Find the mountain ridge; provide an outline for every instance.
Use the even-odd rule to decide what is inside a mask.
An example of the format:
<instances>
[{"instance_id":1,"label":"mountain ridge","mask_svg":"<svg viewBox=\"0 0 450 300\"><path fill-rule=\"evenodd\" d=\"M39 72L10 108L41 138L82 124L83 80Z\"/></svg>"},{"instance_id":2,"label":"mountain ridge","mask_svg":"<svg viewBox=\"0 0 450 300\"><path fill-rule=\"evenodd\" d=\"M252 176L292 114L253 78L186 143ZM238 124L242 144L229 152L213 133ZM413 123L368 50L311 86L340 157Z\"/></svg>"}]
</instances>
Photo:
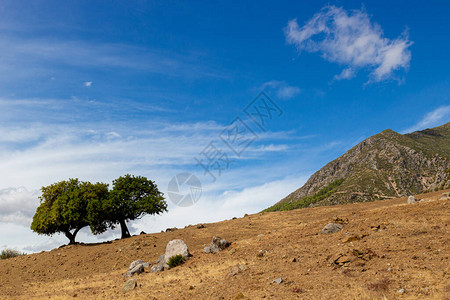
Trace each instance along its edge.
<instances>
[{"instance_id":1,"label":"mountain ridge","mask_svg":"<svg viewBox=\"0 0 450 300\"><path fill-rule=\"evenodd\" d=\"M366 139L350 149L338 158L330 162L313 174L303 186L264 211L287 210L309 206L328 205L356 202L364 202L389 198L393 198L422 193L426 191L442 189L450 187L450 122L440 126L406 134L397 133L391 129L387 129ZM333 184L332 192L327 188ZM327 197L323 196L326 189ZM335 183L342 180L339 184Z\"/></svg>"}]
</instances>

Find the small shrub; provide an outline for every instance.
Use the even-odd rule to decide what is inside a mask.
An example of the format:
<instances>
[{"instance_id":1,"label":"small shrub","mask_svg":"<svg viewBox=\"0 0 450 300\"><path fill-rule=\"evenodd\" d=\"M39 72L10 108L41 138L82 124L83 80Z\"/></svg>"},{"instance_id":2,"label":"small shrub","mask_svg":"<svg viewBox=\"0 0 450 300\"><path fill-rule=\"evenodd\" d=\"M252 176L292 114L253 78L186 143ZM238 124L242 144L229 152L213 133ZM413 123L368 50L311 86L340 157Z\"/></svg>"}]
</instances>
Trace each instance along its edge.
<instances>
[{"instance_id":1,"label":"small shrub","mask_svg":"<svg viewBox=\"0 0 450 300\"><path fill-rule=\"evenodd\" d=\"M20 253L19 251L12 249L6 249L2 250L0 255L0 259L4 259L11 258L23 255L25 255L25 253Z\"/></svg>"},{"instance_id":2,"label":"small shrub","mask_svg":"<svg viewBox=\"0 0 450 300\"><path fill-rule=\"evenodd\" d=\"M176 255L171 257L170 256L168 263L167 263L171 269L172 268L173 268L184 263L185 262L185 258L181 255Z\"/></svg>"}]
</instances>

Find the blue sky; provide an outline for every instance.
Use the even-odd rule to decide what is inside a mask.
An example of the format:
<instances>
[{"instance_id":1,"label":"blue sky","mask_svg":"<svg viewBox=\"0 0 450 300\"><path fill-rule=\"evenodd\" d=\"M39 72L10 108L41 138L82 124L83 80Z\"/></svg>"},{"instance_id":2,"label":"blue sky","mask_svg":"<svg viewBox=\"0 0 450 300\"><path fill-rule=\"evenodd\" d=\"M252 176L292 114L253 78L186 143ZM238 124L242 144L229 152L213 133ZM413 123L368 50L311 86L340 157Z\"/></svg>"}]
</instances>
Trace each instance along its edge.
<instances>
[{"instance_id":1,"label":"blue sky","mask_svg":"<svg viewBox=\"0 0 450 300\"><path fill-rule=\"evenodd\" d=\"M450 5L444 1L410 1L406 4L400 1L315 1L311 3L283 1L234 2L122 1L1 1L0 7L0 225L5 228L0 235L0 248L15 247L29 252L52 248L65 242L65 237L39 237L27 228L38 204L39 188L57 181L70 178L111 183L113 179L127 173L150 177L167 195L167 185L172 177L183 172L195 173L202 183L202 198L192 207L178 207L170 202L169 213L159 216L149 216L130 225L133 232L151 232L175 226L215 221L258 211L276 202L303 184L312 173L362 140L387 128L404 133L444 124L450 120L450 33ZM238 116L258 137L238 156L230 152L219 136ZM214 180L195 164L211 141L233 161ZM258 128L244 110L263 91L282 112L267 120L266 132ZM79 234L79 240L88 242L117 237L117 230L95 238L86 229Z\"/></svg>"}]
</instances>

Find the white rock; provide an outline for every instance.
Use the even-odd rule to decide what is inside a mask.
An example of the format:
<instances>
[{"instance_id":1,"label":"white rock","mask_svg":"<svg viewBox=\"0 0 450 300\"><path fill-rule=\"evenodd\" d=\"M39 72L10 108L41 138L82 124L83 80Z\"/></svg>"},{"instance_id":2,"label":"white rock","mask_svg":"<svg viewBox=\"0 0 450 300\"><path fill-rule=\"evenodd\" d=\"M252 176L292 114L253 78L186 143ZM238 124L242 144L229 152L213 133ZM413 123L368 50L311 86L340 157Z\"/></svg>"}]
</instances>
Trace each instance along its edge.
<instances>
[{"instance_id":1,"label":"white rock","mask_svg":"<svg viewBox=\"0 0 450 300\"><path fill-rule=\"evenodd\" d=\"M166 247L166 251L164 257L164 262L167 263L171 257L178 255L182 255L185 259L188 259L189 255L189 250L186 244L183 240L177 239L169 241L169 242Z\"/></svg>"},{"instance_id":2,"label":"white rock","mask_svg":"<svg viewBox=\"0 0 450 300\"><path fill-rule=\"evenodd\" d=\"M412 204L418 201L417 200L414 196L409 196L407 202L408 204Z\"/></svg>"}]
</instances>

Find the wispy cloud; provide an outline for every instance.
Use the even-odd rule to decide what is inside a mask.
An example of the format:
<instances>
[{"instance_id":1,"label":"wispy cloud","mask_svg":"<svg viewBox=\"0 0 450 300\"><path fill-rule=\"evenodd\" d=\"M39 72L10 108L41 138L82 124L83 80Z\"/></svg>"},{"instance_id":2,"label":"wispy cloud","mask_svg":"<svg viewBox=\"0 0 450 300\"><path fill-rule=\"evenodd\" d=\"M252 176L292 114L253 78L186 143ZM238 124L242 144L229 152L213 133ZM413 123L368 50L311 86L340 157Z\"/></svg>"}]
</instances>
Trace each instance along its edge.
<instances>
[{"instance_id":1,"label":"wispy cloud","mask_svg":"<svg viewBox=\"0 0 450 300\"><path fill-rule=\"evenodd\" d=\"M0 76L3 80L35 78L41 77L50 78L62 70L62 76L66 76L68 70L78 75L80 70L89 71L94 69L98 72L103 71L111 73L111 69L131 70L135 72L142 72L175 77L198 78L211 77L224 79L227 75L205 62L206 59L202 53L174 53L158 49L141 47L124 44L88 43L77 40L35 39L22 39L15 37L11 37L6 34L0 37L0 50L2 57L0 64ZM92 81L85 81L84 86L88 87L92 85Z\"/></svg>"},{"instance_id":2,"label":"wispy cloud","mask_svg":"<svg viewBox=\"0 0 450 300\"><path fill-rule=\"evenodd\" d=\"M400 36L395 39L389 39L384 36L382 28L377 24L372 22L365 9L348 11L334 6L325 6L300 28L296 19L289 21L285 31L287 43L296 45L298 51L317 52L326 60L344 65L345 69L338 75L334 76L335 80L352 78L360 68L366 68L370 70L370 81L377 82L393 78L394 72L400 69L408 69L412 57L409 48L412 44L406 31Z\"/></svg>"},{"instance_id":3,"label":"wispy cloud","mask_svg":"<svg viewBox=\"0 0 450 300\"><path fill-rule=\"evenodd\" d=\"M291 86L289 85L284 81L279 81L273 80L271 81L265 82L265 83L261 85L260 90L267 90L270 92L274 92L277 97L281 99L289 99L294 97L301 93L301 89L295 86Z\"/></svg>"},{"instance_id":4,"label":"wispy cloud","mask_svg":"<svg viewBox=\"0 0 450 300\"><path fill-rule=\"evenodd\" d=\"M420 121L411 127L407 129L402 131L402 133L408 133L440 125L445 122L448 122L450 119L450 105L446 106L442 106L432 111L427 113Z\"/></svg>"}]
</instances>

